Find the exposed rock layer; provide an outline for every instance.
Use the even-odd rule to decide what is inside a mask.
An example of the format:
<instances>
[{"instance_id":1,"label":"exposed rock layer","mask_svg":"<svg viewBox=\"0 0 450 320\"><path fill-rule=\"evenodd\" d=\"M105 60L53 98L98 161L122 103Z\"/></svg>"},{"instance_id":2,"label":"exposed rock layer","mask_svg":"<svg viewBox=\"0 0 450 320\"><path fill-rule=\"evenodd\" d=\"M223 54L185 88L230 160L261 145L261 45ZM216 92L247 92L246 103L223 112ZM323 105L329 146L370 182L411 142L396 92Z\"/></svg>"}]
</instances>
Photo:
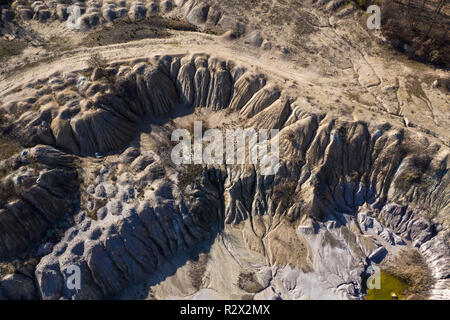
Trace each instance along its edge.
<instances>
[{"instance_id":1,"label":"exposed rock layer","mask_svg":"<svg viewBox=\"0 0 450 320\"><path fill-rule=\"evenodd\" d=\"M64 105L58 105L44 94L35 101L39 111L26 112L13 126L27 135L27 144L45 143L57 146L72 154L89 155L115 151L127 145L138 132L143 118L154 120L169 118L181 110L188 114L201 106L215 111L227 108L240 114L243 126L279 130L281 168L275 176L262 176L256 166L207 167L185 188L179 188L179 171L172 168L155 153L137 149L127 149L87 187L92 196L92 208L77 214L75 225L67 230L63 239L40 262L35 272L40 297L44 299L74 298L79 299L113 297L132 284L143 280L179 252L191 249L232 225L247 224L241 235L250 250L267 256L270 266L292 264L297 270L289 276L301 282L307 272L314 273L321 288L335 297L346 298L363 297L361 274L369 262L379 259L382 246L375 239L367 240L364 233L375 224L373 216L378 217L386 228L375 232L389 246L409 244L428 251L427 260L436 266L435 275L439 280L436 288L441 296L448 296L448 244L440 240L439 224L425 219L449 211L448 148L412 132L386 125L375 126L362 122L348 122L318 114L299 112L293 108L295 97L288 97L262 75L252 73L229 62L200 55L190 57L164 56L130 66L116 66L116 83L112 86L104 80L85 81L74 90L63 91L58 99ZM31 153L37 161L61 172L56 180L46 170L38 180L31 174L30 185L38 185L22 191L7 177L1 181L12 185L23 198L33 203L33 195L46 184L56 184L57 195L42 194L40 201L56 198L49 203L62 205L56 208L47 203L35 204L52 222L63 211L71 211L64 194L75 194L72 183L77 176L69 169L74 158L50 147L35 147ZM5 220L0 226L16 231L13 248L7 238L3 239L5 256L18 251L33 239L25 239L26 231ZM65 284L68 276L66 270L71 264L81 268L82 285L80 290L70 290ZM318 292L298 291L294 284L286 297L314 297ZM13 219L14 213L9 201L3 215L3 219ZM45 220L37 219L36 235L40 237L47 228L38 224ZM73 78L60 79L62 87L73 87ZM363 206L370 209L370 216L357 216ZM327 267L327 261L336 261L336 268ZM133 178L126 177L126 170L133 170ZM116 178L114 183L108 182L113 173ZM140 197L136 196L139 190L145 193ZM416 151L421 149L427 157Z\"/></svg>"}]
</instances>

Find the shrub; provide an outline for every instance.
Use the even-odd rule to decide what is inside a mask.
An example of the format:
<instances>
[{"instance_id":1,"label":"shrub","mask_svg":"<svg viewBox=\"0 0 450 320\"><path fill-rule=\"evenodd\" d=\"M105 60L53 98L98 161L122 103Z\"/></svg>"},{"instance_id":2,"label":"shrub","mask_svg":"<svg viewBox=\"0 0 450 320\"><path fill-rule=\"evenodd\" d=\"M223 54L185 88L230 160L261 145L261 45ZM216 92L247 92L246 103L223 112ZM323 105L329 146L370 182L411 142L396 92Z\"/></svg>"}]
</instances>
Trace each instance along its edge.
<instances>
[{"instance_id":1,"label":"shrub","mask_svg":"<svg viewBox=\"0 0 450 320\"><path fill-rule=\"evenodd\" d=\"M261 285L257 280L255 275L254 272L243 272L239 274L238 281L238 286L240 289L250 293L256 293L263 289Z\"/></svg>"},{"instance_id":2,"label":"shrub","mask_svg":"<svg viewBox=\"0 0 450 320\"><path fill-rule=\"evenodd\" d=\"M437 2L423 1L423 8L416 8L412 6L413 2L405 1L401 4L385 0L381 1L382 34L393 44L394 48L406 54L411 58L424 62L429 62L437 65L450 66L450 35L447 31L447 26L450 21L447 15L443 14L435 14Z\"/></svg>"},{"instance_id":3,"label":"shrub","mask_svg":"<svg viewBox=\"0 0 450 320\"><path fill-rule=\"evenodd\" d=\"M407 168L396 178L395 184L398 189L405 192L409 190L413 185L417 185L423 182L426 176L424 176L429 167L430 167L431 159L429 156L415 156L411 161Z\"/></svg>"},{"instance_id":4,"label":"shrub","mask_svg":"<svg viewBox=\"0 0 450 320\"><path fill-rule=\"evenodd\" d=\"M93 69L97 69L103 71L104 73L104 71L107 66L107 60L102 56L98 53L95 53L91 55L87 62L88 66Z\"/></svg>"},{"instance_id":5,"label":"shrub","mask_svg":"<svg viewBox=\"0 0 450 320\"><path fill-rule=\"evenodd\" d=\"M10 57L21 54L23 51L27 46L27 42L24 40L18 39L8 40L4 39L0 39L0 61L8 59Z\"/></svg>"},{"instance_id":6,"label":"shrub","mask_svg":"<svg viewBox=\"0 0 450 320\"><path fill-rule=\"evenodd\" d=\"M191 265L189 271L188 270L188 275L191 281L192 286L198 291L201 287L203 282L203 278L206 271L207 264L209 260L209 255L204 253L203 253L198 256L196 260L192 261L191 260Z\"/></svg>"},{"instance_id":7,"label":"shrub","mask_svg":"<svg viewBox=\"0 0 450 320\"><path fill-rule=\"evenodd\" d=\"M7 203L15 198L17 198L14 188L9 181L0 181L0 203L2 202L6 204Z\"/></svg>"},{"instance_id":8,"label":"shrub","mask_svg":"<svg viewBox=\"0 0 450 320\"><path fill-rule=\"evenodd\" d=\"M101 55L99 53L95 53L90 56L90 57L87 62L88 66L94 70L98 71L100 77L105 79L110 85L112 89L116 89L115 83L116 85L115 75L107 70L108 63L106 59Z\"/></svg>"},{"instance_id":9,"label":"shrub","mask_svg":"<svg viewBox=\"0 0 450 320\"><path fill-rule=\"evenodd\" d=\"M196 186L200 183L203 176L203 169L202 165L191 164L186 166L186 167L183 171L179 173L178 179L180 190L183 192L187 186L192 185Z\"/></svg>"},{"instance_id":10,"label":"shrub","mask_svg":"<svg viewBox=\"0 0 450 320\"><path fill-rule=\"evenodd\" d=\"M279 205L282 211L286 211L294 204L295 200L295 192L297 184L295 181L288 181L286 182L281 182L275 185L273 189L273 194L272 198L273 202Z\"/></svg>"},{"instance_id":11,"label":"shrub","mask_svg":"<svg viewBox=\"0 0 450 320\"><path fill-rule=\"evenodd\" d=\"M22 148L20 144L7 135L3 133L0 133L0 150L1 148L0 157L0 161L9 158L20 151Z\"/></svg>"},{"instance_id":12,"label":"shrub","mask_svg":"<svg viewBox=\"0 0 450 320\"><path fill-rule=\"evenodd\" d=\"M370 1L364 0L352 0L353 2L357 4L360 8L365 9L370 5Z\"/></svg>"},{"instance_id":13,"label":"shrub","mask_svg":"<svg viewBox=\"0 0 450 320\"><path fill-rule=\"evenodd\" d=\"M13 263L9 262L0 262L0 280L7 275L12 274L16 271L16 268Z\"/></svg>"}]
</instances>

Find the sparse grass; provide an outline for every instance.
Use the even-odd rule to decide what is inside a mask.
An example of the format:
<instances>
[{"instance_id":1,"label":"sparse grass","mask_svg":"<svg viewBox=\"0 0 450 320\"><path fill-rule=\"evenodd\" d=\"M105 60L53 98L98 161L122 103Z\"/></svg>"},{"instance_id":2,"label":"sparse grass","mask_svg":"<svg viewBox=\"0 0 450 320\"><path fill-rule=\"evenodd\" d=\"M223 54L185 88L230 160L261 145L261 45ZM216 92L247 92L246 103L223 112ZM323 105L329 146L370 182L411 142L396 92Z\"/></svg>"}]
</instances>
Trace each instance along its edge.
<instances>
[{"instance_id":1,"label":"sparse grass","mask_svg":"<svg viewBox=\"0 0 450 320\"><path fill-rule=\"evenodd\" d=\"M250 293L256 293L262 290L263 288L259 282L258 282L254 273L255 272L241 272L239 275L237 284L240 289Z\"/></svg>"},{"instance_id":2,"label":"sparse grass","mask_svg":"<svg viewBox=\"0 0 450 320\"><path fill-rule=\"evenodd\" d=\"M18 74L19 73L43 64L48 64L55 61L60 56L52 56L39 60L30 62L26 62L25 64L20 65L17 67L12 69L5 73L6 78L14 74Z\"/></svg>"},{"instance_id":3,"label":"sparse grass","mask_svg":"<svg viewBox=\"0 0 450 320\"><path fill-rule=\"evenodd\" d=\"M360 93L356 91L347 91L344 93L348 98L348 99L363 105L370 106L374 104L364 99Z\"/></svg>"},{"instance_id":4,"label":"sparse grass","mask_svg":"<svg viewBox=\"0 0 450 320\"><path fill-rule=\"evenodd\" d=\"M107 206L106 205L108 201L106 198L101 198L103 199L95 199L94 202L95 203L94 208L92 211L88 210L86 210L87 214L87 216L94 220L97 220L97 214L98 210L105 206Z\"/></svg>"},{"instance_id":5,"label":"sparse grass","mask_svg":"<svg viewBox=\"0 0 450 320\"><path fill-rule=\"evenodd\" d=\"M57 36L51 36L46 42L44 45L45 49L51 52L64 52L72 50L74 47L67 39Z\"/></svg>"},{"instance_id":6,"label":"sparse grass","mask_svg":"<svg viewBox=\"0 0 450 320\"><path fill-rule=\"evenodd\" d=\"M405 292L406 296L412 294L419 295L425 295L432 285L433 281L430 270L428 268L423 258L417 249L401 250L398 255L388 263L388 267L385 269L386 273L396 277L406 283L408 287Z\"/></svg>"},{"instance_id":7,"label":"sparse grass","mask_svg":"<svg viewBox=\"0 0 450 320\"><path fill-rule=\"evenodd\" d=\"M285 182L282 182L275 185L273 189L272 200L273 202L278 204L282 211L286 211L294 204L295 200L295 192L297 184L295 181L289 181Z\"/></svg>"},{"instance_id":8,"label":"sparse grass","mask_svg":"<svg viewBox=\"0 0 450 320\"><path fill-rule=\"evenodd\" d=\"M20 151L22 149L21 145L10 137L4 134L0 133L0 151L1 149L0 156L0 161L9 158Z\"/></svg>"},{"instance_id":9,"label":"sparse grass","mask_svg":"<svg viewBox=\"0 0 450 320\"><path fill-rule=\"evenodd\" d=\"M350 0L353 2L362 9L366 10L368 5L369 5L370 1L364 0Z\"/></svg>"},{"instance_id":10,"label":"sparse grass","mask_svg":"<svg viewBox=\"0 0 450 320\"><path fill-rule=\"evenodd\" d=\"M224 34L224 31L221 29L210 27L212 28L205 28L207 29L203 30L203 33L207 33L206 34L219 36Z\"/></svg>"},{"instance_id":11,"label":"sparse grass","mask_svg":"<svg viewBox=\"0 0 450 320\"><path fill-rule=\"evenodd\" d=\"M147 18L137 22L134 22L128 19L120 19L111 26L105 26L89 32L80 43L86 47L103 46L118 43L122 43L144 39L160 39L170 37L170 32L167 30L186 31L198 31L198 28L186 21L174 18L165 18L157 16L155 17Z\"/></svg>"},{"instance_id":12,"label":"sparse grass","mask_svg":"<svg viewBox=\"0 0 450 320\"><path fill-rule=\"evenodd\" d=\"M177 48L181 47L181 42L177 41L170 41L172 42L168 42L167 45L174 46L172 47Z\"/></svg>"},{"instance_id":13,"label":"sparse grass","mask_svg":"<svg viewBox=\"0 0 450 320\"><path fill-rule=\"evenodd\" d=\"M9 58L13 56L20 55L27 46L27 41L20 39L8 40L0 39L0 61L5 61L9 59Z\"/></svg>"},{"instance_id":14,"label":"sparse grass","mask_svg":"<svg viewBox=\"0 0 450 320\"><path fill-rule=\"evenodd\" d=\"M14 273L16 269L14 265L11 263L9 262L3 263L4 262L0 263L0 280L7 275L12 274Z\"/></svg>"},{"instance_id":15,"label":"sparse grass","mask_svg":"<svg viewBox=\"0 0 450 320\"><path fill-rule=\"evenodd\" d=\"M378 4L381 8L381 31L384 37L397 52L405 54L404 56L424 63L430 63L442 67L447 67L450 63L450 56L449 35L447 31L449 22L448 10L446 11L444 6L439 15L434 16L438 1L427 1L423 3L425 7L415 8L416 2L407 0L400 0L396 1L386 0L349 0L354 3L361 9L360 22L364 28L368 16L365 9L372 4Z\"/></svg>"},{"instance_id":16,"label":"sparse grass","mask_svg":"<svg viewBox=\"0 0 450 320\"><path fill-rule=\"evenodd\" d=\"M209 260L209 255L205 253L201 253L198 257L198 259L191 262L190 268L188 272L188 275L191 281L192 286L197 290L201 288L203 282L203 278L206 271L207 264Z\"/></svg>"},{"instance_id":17,"label":"sparse grass","mask_svg":"<svg viewBox=\"0 0 450 320\"><path fill-rule=\"evenodd\" d=\"M443 9L440 15L434 17L434 12L438 2L428 2L421 10L417 10L410 6L410 1L403 0L399 3L385 0L379 0L381 5L382 29L383 36L390 40L399 40L402 42L394 47L403 53L402 43L408 44L411 48L405 53L410 57L422 62L429 62L434 64L448 67L450 63L450 54L449 35L446 27L449 22L449 16L443 13Z\"/></svg>"},{"instance_id":18,"label":"sparse grass","mask_svg":"<svg viewBox=\"0 0 450 320\"><path fill-rule=\"evenodd\" d=\"M430 165L431 159L429 156L418 156L411 160L411 165L400 174L395 180L396 186L399 190L405 191L410 190L411 186L420 184L423 180L423 175L428 169Z\"/></svg>"},{"instance_id":19,"label":"sparse grass","mask_svg":"<svg viewBox=\"0 0 450 320\"><path fill-rule=\"evenodd\" d=\"M292 8L301 8L302 4L303 4L301 0L289 0L289 6L287 0L280 1L274 2L272 6L267 7L262 9L267 11L267 21L276 26L279 26L293 20L293 12ZM255 4L248 1L235 1L241 4L236 4L237 7L241 6L245 3L249 3L249 9L247 10L252 10Z\"/></svg>"},{"instance_id":20,"label":"sparse grass","mask_svg":"<svg viewBox=\"0 0 450 320\"><path fill-rule=\"evenodd\" d=\"M412 76L407 79L406 87L408 95L408 101L412 102L412 97L413 95L421 99L423 99L428 101L428 98L425 93L418 78L414 76Z\"/></svg>"},{"instance_id":21,"label":"sparse grass","mask_svg":"<svg viewBox=\"0 0 450 320\"><path fill-rule=\"evenodd\" d=\"M327 230L324 233L323 239L323 243L324 245L328 245L333 248L338 248L345 249L343 243L341 242L333 236L334 235Z\"/></svg>"},{"instance_id":22,"label":"sparse grass","mask_svg":"<svg viewBox=\"0 0 450 320\"><path fill-rule=\"evenodd\" d=\"M161 26L170 29L180 31L198 31L198 28L194 25L184 20L182 20L175 18L168 18L154 17L149 19L149 23L159 26Z\"/></svg>"},{"instance_id":23,"label":"sparse grass","mask_svg":"<svg viewBox=\"0 0 450 320\"><path fill-rule=\"evenodd\" d=\"M283 221L274 233L270 232L267 240L268 246L268 250L272 264L284 266L289 265L293 267L301 269L304 273L310 272L313 270L310 258L309 246L302 237L299 237L295 227L291 224L285 221Z\"/></svg>"},{"instance_id":24,"label":"sparse grass","mask_svg":"<svg viewBox=\"0 0 450 320\"><path fill-rule=\"evenodd\" d=\"M184 192L185 188L190 185L198 186L201 182L202 177L203 179L203 169L202 165L192 164L188 164L190 165L186 165L185 169L179 173L178 180L179 186L181 191Z\"/></svg>"},{"instance_id":25,"label":"sparse grass","mask_svg":"<svg viewBox=\"0 0 450 320\"><path fill-rule=\"evenodd\" d=\"M294 31L297 37L298 36L303 36L308 35L313 33L318 29L313 26L318 24L317 18L313 15L308 12L300 10L299 13L300 19L296 20L295 23Z\"/></svg>"},{"instance_id":26,"label":"sparse grass","mask_svg":"<svg viewBox=\"0 0 450 320\"><path fill-rule=\"evenodd\" d=\"M6 204L7 203L13 199L16 198L16 194L14 190L14 187L7 181L0 181L0 205L2 205L2 202Z\"/></svg>"}]
</instances>

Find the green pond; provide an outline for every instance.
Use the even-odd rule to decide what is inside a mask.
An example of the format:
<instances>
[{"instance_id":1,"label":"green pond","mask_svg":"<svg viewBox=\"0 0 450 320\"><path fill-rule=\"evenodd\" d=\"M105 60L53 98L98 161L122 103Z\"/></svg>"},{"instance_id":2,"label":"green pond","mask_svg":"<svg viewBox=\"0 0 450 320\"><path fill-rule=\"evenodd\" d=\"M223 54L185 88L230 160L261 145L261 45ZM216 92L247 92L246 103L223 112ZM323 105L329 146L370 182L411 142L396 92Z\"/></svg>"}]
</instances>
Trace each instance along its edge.
<instances>
[{"instance_id":1,"label":"green pond","mask_svg":"<svg viewBox=\"0 0 450 320\"><path fill-rule=\"evenodd\" d=\"M397 295L398 299L402 299L404 296L404 292L409 286L403 281L391 275L390 275L383 271L381 271L381 284L380 289L368 289L367 292L366 300L397 300L391 296L393 292Z\"/></svg>"}]
</instances>

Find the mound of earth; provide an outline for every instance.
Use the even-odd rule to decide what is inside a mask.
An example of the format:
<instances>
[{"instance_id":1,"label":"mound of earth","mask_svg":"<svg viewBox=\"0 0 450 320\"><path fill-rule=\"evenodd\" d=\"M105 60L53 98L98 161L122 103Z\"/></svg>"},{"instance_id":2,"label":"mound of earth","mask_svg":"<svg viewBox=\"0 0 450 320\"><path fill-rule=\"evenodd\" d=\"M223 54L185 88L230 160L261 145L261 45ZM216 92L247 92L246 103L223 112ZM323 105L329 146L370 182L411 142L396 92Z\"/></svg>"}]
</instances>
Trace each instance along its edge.
<instances>
[{"instance_id":1,"label":"mound of earth","mask_svg":"<svg viewBox=\"0 0 450 320\"><path fill-rule=\"evenodd\" d=\"M365 47L360 40L373 41L358 23L356 7L339 1L291 2L300 7L295 13L285 1L261 1L252 12L248 2L188 1L82 2L82 31L70 31L81 44L87 32L109 31L106 43L63 51L0 78L0 185L0 299L103 299L107 298L188 299L362 299L367 295L366 280L375 265L389 271L389 263L406 251L421 261L409 269L432 281L404 295L444 299L450 298L450 276L449 216L450 204L448 91L429 82L444 78L443 70L416 69L392 52L388 54L399 63L395 66L379 53L390 52L379 44ZM175 129L185 128L192 136L196 121L202 123L204 130L215 128L224 133L229 129L279 130L271 139L279 141L279 168L274 175L264 175L258 164L175 164L170 157L174 146L171 136ZM29 36L41 26L58 33L65 26L64 4L38 1L31 4L15 1L9 9L2 9L3 31L19 37L16 27L27 20ZM135 36L134 41L111 41L122 23L141 23L148 28L155 17L164 23L164 37ZM80 269L81 287L68 286L74 265ZM8 61L30 57L35 49L28 48ZM292 14L305 23L283 23ZM126 32L140 29L140 24L133 24ZM245 147L235 152L249 157Z\"/></svg>"}]
</instances>

